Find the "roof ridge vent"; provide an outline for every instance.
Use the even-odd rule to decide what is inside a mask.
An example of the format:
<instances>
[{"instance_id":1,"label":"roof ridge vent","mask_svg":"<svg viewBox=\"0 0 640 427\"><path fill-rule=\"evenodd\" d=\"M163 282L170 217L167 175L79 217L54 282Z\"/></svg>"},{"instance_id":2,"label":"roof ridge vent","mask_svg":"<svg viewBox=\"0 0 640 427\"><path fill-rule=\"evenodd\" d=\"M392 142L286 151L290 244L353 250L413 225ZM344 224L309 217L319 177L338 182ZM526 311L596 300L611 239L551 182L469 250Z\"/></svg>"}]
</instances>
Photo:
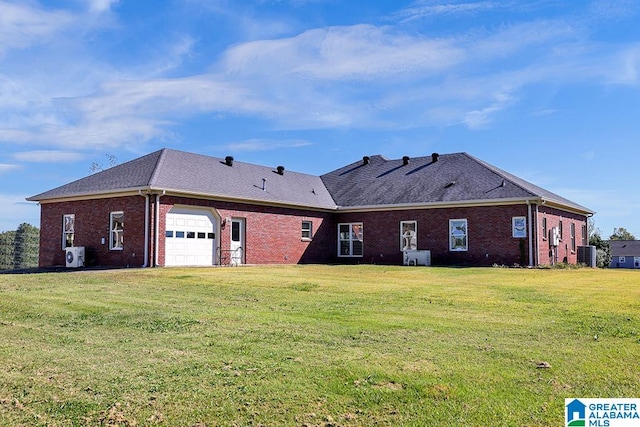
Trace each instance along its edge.
<instances>
[{"instance_id":1,"label":"roof ridge vent","mask_svg":"<svg viewBox=\"0 0 640 427\"><path fill-rule=\"evenodd\" d=\"M409 156L403 156L402 161L403 159L403 165L405 165L405 166L409 164L410 158Z\"/></svg>"},{"instance_id":2,"label":"roof ridge vent","mask_svg":"<svg viewBox=\"0 0 640 427\"><path fill-rule=\"evenodd\" d=\"M370 164L371 160L369 156L364 156L363 159L363 164L366 165Z\"/></svg>"},{"instance_id":3,"label":"roof ridge vent","mask_svg":"<svg viewBox=\"0 0 640 427\"><path fill-rule=\"evenodd\" d=\"M433 152L431 156L432 158L432 162L434 163L438 161L440 155L439 154L439 153L434 152L434 154Z\"/></svg>"},{"instance_id":4,"label":"roof ridge vent","mask_svg":"<svg viewBox=\"0 0 640 427\"><path fill-rule=\"evenodd\" d=\"M225 164L228 166L233 166L234 158L233 156L226 156L225 159Z\"/></svg>"},{"instance_id":5,"label":"roof ridge vent","mask_svg":"<svg viewBox=\"0 0 640 427\"><path fill-rule=\"evenodd\" d=\"M285 167L280 165L281 166L277 166L277 172L279 175L283 175L285 170Z\"/></svg>"}]
</instances>

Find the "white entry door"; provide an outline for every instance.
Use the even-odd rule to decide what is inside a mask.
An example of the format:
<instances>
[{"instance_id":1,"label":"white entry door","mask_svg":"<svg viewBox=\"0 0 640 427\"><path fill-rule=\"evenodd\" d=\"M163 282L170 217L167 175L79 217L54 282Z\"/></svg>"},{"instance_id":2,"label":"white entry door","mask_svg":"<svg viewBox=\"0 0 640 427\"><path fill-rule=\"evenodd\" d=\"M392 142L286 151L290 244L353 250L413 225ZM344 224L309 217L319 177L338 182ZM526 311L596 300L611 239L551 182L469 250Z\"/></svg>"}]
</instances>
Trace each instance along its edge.
<instances>
[{"instance_id":1,"label":"white entry door","mask_svg":"<svg viewBox=\"0 0 640 427\"><path fill-rule=\"evenodd\" d=\"M239 265L244 264L245 236L245 221L241 218L233 218L231 222L230 256L230 265Z\"/></svg>"},{"instance_id":2,"label":"white entry door","mask_svg":"<svg viewBox=\"0 0 640 427\"><path fill-rule=\"evenodd\" d=\"M165 245L165 266L198 266L213 265L215 261L216 238L215 233L215 218L210 210L190 208L178 208L174 207L167 213L166 222Z\"/></svg>"}]
</instances>

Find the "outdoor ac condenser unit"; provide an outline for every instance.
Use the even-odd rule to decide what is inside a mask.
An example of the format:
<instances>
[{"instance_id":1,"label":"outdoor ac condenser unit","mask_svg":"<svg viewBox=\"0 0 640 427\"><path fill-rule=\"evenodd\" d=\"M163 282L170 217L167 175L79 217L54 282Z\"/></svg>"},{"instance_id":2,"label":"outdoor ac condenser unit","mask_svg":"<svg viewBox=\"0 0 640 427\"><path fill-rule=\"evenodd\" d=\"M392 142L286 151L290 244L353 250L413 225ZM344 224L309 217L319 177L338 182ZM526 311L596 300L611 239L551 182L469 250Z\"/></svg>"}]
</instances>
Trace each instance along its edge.
<instances>
[{"instance_id":1,"label":"outdoor ac condenser unit","mask_svg":"<svg viewBox=\"0 0 640 427\"><path fill-rule=\"evenodd\" d=\"M596 267L597 265L596 260L597 250L595 246L578 246L577 251L577 261L590 267Z\"/></svg>"},{"instance_id":2,"label":"outdoor ac condenser unit","mask_svg":"<svg viewBox=\"0 0 640 427\"><path fill-rule=\"evenodd\" d=\"M431 255L429 250L406 250L403 254L403 264L409 266L416 266L420 265L425 266L431 266Z\"/></svg>"},{"instance_id":3,"label":"outdoor ac condenser unit","mask_svg":"<svg viewBox=\"0 0 640 427\"><path fill-rule=\"evenodd\" d=\"M84 266L85 254L85 247L69 247L65 249L66 267L71 268L76 268Z\"/></svg>"}]
</instances>

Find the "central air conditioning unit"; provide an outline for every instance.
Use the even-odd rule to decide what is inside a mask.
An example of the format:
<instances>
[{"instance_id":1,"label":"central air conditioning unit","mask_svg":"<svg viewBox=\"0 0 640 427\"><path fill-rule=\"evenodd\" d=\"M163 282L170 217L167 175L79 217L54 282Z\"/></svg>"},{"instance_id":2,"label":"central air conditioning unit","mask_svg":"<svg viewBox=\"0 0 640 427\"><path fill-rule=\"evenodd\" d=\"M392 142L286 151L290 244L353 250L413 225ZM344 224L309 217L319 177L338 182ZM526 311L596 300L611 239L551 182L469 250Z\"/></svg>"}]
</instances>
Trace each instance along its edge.
<instances>
[{"instance_id":1,"label":"central air conditioning unit","mask_svg":"<svg viewBox=\"0 0 640 427\"><path fill-rule=\"evenodd\" d=\"M597 250L596 246L588 245L590 246L578 246L577 251L577 261L590 267L597 267Z\"/></svg>"},{"instance_id":2,"label":"central air conditioning unit","mask_svg":"<svg viewBox=\"0 0 640 427\"><path fill-rule=\"evenodd\" d=\"M74 268L83 267L85 264L85 247L69 247L65 249L65 253L66 267L70 268Z\"/></svg>"},{"instance_id":3,"label":"central air conditioning unit","mask_svg":"<svg viewBox=\"0 0 640 427\"><path fill-rule=\"evenodd\" d=\"M407 250L403 252L403 264L406 266L431 266L431 254L429 250Z\"/></svg>"}]
</instances>

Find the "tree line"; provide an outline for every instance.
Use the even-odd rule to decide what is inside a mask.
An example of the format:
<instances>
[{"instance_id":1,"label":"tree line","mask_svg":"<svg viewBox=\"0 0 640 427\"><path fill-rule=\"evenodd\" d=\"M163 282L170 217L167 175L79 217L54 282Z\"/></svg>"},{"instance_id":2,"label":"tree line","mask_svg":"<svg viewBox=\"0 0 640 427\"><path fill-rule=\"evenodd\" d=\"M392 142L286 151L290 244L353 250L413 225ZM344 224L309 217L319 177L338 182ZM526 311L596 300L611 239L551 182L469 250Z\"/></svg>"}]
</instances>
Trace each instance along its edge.
<instances>
[{"instance_id":1,"label":"tree line","mask_svg":"<svg viewBox=\"0 0 640 427\"><path fill-rule=\"evenodd\" d=\"M8 231L0 233L0 270L9 270L16 269L33 268L38 266L39 248L39 229L36 227L27 223L23 223L14 231Z\"/></svg>"}]
</instances>

